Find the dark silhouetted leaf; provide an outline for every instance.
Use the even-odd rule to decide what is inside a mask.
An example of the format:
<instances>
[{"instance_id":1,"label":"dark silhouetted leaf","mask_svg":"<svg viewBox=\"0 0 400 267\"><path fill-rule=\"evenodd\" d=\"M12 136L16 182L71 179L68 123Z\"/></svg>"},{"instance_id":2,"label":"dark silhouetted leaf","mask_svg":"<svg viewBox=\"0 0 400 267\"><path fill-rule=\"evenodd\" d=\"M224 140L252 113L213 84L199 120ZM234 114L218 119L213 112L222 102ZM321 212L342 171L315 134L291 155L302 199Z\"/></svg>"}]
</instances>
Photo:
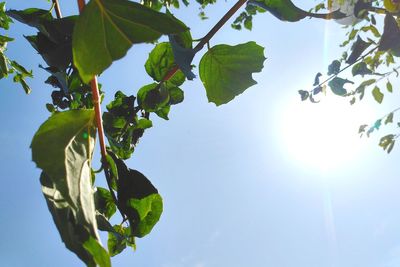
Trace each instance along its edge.
<instances>
[{"instance_id":1,"label":"dark silhouetted leaf","mask_svg":"<svg viewBox=\"0 0 400 267\"><path fill-rule=\"evenodd\" d=\"M362 40L360 36L357 36L357 40L354 43L351 50L353 50L352 51L346 62L348 64L354 64L357 60L362 54L370 45L370 43L368 43L363 40Z\"/></svg>"},{"instance_id":2,"label":"dark silhouetted leaf","mask_svg":"<svg viewBox=\"0 0 400 267\"><path fill-rule=\"evenodd\" d=\"M128 218L131 227L132 235L139 237L147 235L158 221L162 212L162 200L157 190L143 174L135 170L127 168L123 161L113 156L117 165L119 178L118 183L118 189L117 193L118 197L118 207Z\"/></svg>"},{"instance_id":3,"label":"dark silhouetted leaf","mask_svg":"<svg viewBox=\"0 0 400 267\"><path fill-rule=\"evenodd\" d=\"M300 94L301 98L302 102L303 101L307 100L309 96L309 92L304 90L299 90L298 93Z\"/></svg>"},{"instance_id":4,"label":"dark silhouetted leaf","mask_svg":"<svg viewBox=\"0 0 400 267\"><path fill-rule=\"evenodd\" d=\"M338 74L340 71L341 64L339 60L335 60L328 66L328 70L327 74L330 75Z\"/></svg>"},{"instance_id":5,"label":"dark silhouetted leaf","mask_svg":"<svg viewBox=\"0 0 400 267\"><path fill-rule=\"evenodd\" d=\"M347 83L353 83L353 82L346 79L338 78L340 77L334 77L328 84L334 94L341 96L343 96L347 94L347 92L344 86Z\"/></svg>"},{"instance_id":6,"label":"dark silhouetted leaf","mask_svg":"<svg viewBox=\"0 0 400 267\"><path fill-rule=\"evenodd\" d=\"M323 75L319 72L318 72L315 77L313 86L316 86L320 84L320 77Z\"/></svg>"},{"instance_id":7,"label":"dark silhouetted leaf","mask_svg":"<svg viewBox=\"0 0 400 267\"><path fill-rule=\"evenodd\" d=\"M390 49L394 51L396 51L400 49L400 29L397 23L395 18L390 14L386 14L384 21L384 31L379 44L379 50L382 51L386 51Z\"/></svg>"},{"instance_id":8,"label":"dark silhouetted leaf","mask_svg":"<svg viewBox=\"0 0 400 267\"><path fill-rule=\"evenodd\" d=\"M353 76L360 75L363 77L365 75L369 75L374 73L368 68L366 63L364 62L360 62L356 64L355 64L352 69L352 74Z\"/></svg>"},{"instance_id":9,"label":"dark silhouetted leaf","mask_svg":"<svg viewBox=\"0 0 400 267\"><path fill-rule=\"evenodd\" d=\"M170 98L168 89L164 87L166 86L155 84L157 83L152 83L154 84L150 84L143 87L138 91L137 96L138 104L145 110L149 112L155 112L163 108L167 105L168 105Z\"/></svg>"},{"instance_id":10,"label":"dark silhouetted leaf","mask_svg":"<svg viewBox=\"0 0 400 267\"><path fill-rule=\"evenodd\" d=\"M174 59L176 63L184 74L188 80L192 80L196 77L194 73L191 71L192 67L191 65L193 58L196 53L195 49L182 47L176 40L174 35L169 35L169 40L172 47L173 55L174 55Z\"/></svg>"}]
</instances>

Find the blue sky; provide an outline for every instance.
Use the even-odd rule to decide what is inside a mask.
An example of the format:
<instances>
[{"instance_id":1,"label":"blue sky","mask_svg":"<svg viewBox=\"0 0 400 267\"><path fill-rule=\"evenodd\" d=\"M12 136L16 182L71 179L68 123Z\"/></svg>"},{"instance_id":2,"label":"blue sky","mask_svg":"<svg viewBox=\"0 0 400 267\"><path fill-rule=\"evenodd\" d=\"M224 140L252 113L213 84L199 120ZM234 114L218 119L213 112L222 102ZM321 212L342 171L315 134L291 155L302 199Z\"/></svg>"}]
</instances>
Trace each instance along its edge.
<instances>
[{"instance_id":1,"label":"blue sky","mask_svg":"<svg viewBox=\"0 0 400 267\"><path fill-rule=\"evenodd\" d=\"M381 106L374 103L370 94L364 102L351 107L335 96L327 96L318 106L300 102L297 90L309 88L316 72L326 70L328 64L341 53L338 47L345 33L337 23L306 19L298 23L283 23L266 13L255 17L253 31L233 31L228 24L212 39L211 45L222 43L237 44L253 40L265 47L266 62L262 73L254 75L258 83L230 103L217 108L214 104L208 103L205 92L199 79L184 83L185 101L172 108L169 121L153 118L153 128L146 133L128 164L146 174L158 188L164 200L164 212L160 221L149 236L137 240L138 247L136 252L127 251L113 258L114 266L167 267L263 267L267 266L288 267L389 267L400 266L400 181L398 175L399 148L395 148L389 156L377 146L378 138L360 140L356 134L360 123L371 122L396 106L394 101L387 98ZM47 74L36 66L42 61L22 37L35 31L15 22L12 36L18 40L10 45L8 54L34 70L35 78L30 81L33 92L27 97L17 85L9 81L0 81L0 110L2 125L0 130L2 181L0 192L0 225L3 231L0 246L1 265L9 267L42 266L80 266L81 262L70 252L64 248L48 211L40 189L39 178L40 170L33 165L29 148L32 137L39 126L49 116L44 104L50 101L51 88L43 83ZM128 94L136 94L137 89L151 81L145 72L143 66L151 47L144 45L134 45L127 57L115 63L99 78L107 95L104 103L108 103L116 90L123 90ZM202 37L234 2L221 2L205 10L210 20L199 21L196 4L176 12L177 16L188 24L195 39ZM12 0L8 8L25 8L32 4L45 8L49 4L45 1ZM61 1L64 15L77 13L75 1ZM304 7L310 7L310 3L295 1ZM393 97L398 97L398 82ZM297 146L301 141L309 146ZM194 59L197 65L201 54Z\"/></svg>"}]
</instances>

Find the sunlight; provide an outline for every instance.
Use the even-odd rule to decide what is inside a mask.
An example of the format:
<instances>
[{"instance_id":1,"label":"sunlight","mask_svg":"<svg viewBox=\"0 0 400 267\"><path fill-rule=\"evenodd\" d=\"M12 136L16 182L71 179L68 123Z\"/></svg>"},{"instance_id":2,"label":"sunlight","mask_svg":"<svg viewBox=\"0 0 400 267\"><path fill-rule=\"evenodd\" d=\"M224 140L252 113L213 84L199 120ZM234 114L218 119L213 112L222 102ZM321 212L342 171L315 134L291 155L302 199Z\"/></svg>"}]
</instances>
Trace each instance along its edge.
<instances>
[{"instance_id":1,"label":"sunlight","mask_svg":"<svg viewBox=\"0 0 400 267\"><path fill-rule=\"evenodd\" d=\"M307 102L300 102L297 98L290 102L286 109L281 122L281 133L285 147L285 153L304 168L311 168L321 171L329 171L340 168L352 163L352 161L361 156L361 149L365 144L358 134L358 126L373 118L372 110L365 106L357 105L351 106L346 99L341 99L337 97L330 96L322 98L322 103L314 104Z\"/></svg>"}]
</instances>

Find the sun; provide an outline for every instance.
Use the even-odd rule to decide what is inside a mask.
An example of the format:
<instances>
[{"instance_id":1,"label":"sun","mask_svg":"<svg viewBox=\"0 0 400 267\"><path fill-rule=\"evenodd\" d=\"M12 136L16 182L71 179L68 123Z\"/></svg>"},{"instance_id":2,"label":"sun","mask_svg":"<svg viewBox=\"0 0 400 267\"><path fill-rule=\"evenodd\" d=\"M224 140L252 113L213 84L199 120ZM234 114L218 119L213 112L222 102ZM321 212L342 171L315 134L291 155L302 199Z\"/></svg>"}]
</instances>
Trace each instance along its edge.
<instances>
[{"instance_id":1,"label":"sun","mask_svg":"<svg viewBox=\"0 0 400 267\"><path fill-rule=\"evenodd\" d=\"M347 99L330 96L323 97L321 102L317 104L306 102L302 102L297 99L293 99L286 108L282 117L280 131L285 155L289 156L292 161L307 169L311 168L317 171L329 171L342 168L352 163L361 156L362 147L365 146L365 140L361 140L358 134L359 125L368 122L375 117L371 109L364 105L350 105Z\"/></svg>"}]
</instances>

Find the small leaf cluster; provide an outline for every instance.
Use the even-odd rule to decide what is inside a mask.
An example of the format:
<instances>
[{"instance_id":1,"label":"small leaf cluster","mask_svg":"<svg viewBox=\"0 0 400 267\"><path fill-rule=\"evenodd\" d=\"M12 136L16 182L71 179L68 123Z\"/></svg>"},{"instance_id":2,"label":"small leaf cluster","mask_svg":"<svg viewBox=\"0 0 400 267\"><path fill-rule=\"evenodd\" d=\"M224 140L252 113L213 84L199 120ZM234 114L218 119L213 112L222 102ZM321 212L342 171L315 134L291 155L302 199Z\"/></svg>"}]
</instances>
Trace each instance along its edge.
<instances>
[{"instance_id":1,"label":"small leaf cluster","mask_svg":"<svg viewBox=\"0 0 400 267\"><path fill-rule=\"evenodd\" d=\"M27 95L32 91L25 78L32 78L33 76L32 71L29 71L23 66L16 61L10 59L6 56L7 46L8 43L13 41L14 39L10 37L4 35L0 35L0 79L6 78L10 75L13 75L13 80L15 83L19 83L24 90ZM10 24L13 22L9 15L6 13L5 6L5 2L0 2L0 28L4 30L9 30Z\"/></svg>"}]
</instances>

